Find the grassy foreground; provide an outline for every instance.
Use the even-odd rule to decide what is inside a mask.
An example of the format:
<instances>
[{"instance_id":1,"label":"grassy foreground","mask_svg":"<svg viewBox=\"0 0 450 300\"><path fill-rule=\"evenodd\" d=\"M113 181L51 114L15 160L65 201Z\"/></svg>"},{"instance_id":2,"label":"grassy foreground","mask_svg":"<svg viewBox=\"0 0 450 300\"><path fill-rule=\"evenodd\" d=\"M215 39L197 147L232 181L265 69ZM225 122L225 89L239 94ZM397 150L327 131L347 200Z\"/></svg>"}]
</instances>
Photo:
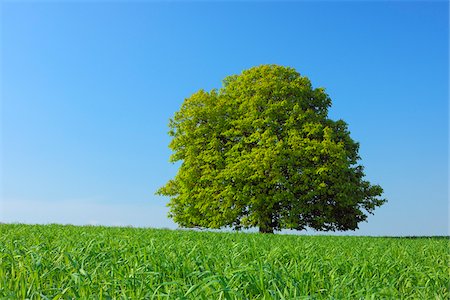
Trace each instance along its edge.
<instances>
[{"instance_id":1,"label":"grassy foreground","mask_svg":"<svg viewBox=\"0 0 450 300\"><path fill-rule=\"evenodd\" d=\"M129 228L85 227L53 225L23 225L1 224L0 229L0 298L13 299L86 299L301 299L449 299L449 238L390 238L270 235L236 233L221 233Z\"/></svg>"}]
</instances>

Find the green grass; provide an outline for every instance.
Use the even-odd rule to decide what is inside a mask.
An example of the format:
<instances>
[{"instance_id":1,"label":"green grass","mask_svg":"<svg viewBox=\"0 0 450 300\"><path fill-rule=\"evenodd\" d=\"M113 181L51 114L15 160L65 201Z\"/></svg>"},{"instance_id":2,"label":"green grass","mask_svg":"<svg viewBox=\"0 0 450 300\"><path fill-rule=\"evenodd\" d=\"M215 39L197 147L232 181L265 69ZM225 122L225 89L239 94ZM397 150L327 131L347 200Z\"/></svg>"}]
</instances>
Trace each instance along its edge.
<instances>
[{"instance_id":1,"label":"green grass","mask_svg":"<svg viewBox=\"0 0 450 300\"><path fill-rule=\"evenodd\" d=\"M108 227L45 225L1 224L0 229L0 299L170 299L418 299L449 299L449 238L420 238L416 239L400 238L271 235L237 233L226 233Z\"/></svg>"}]
</instances>

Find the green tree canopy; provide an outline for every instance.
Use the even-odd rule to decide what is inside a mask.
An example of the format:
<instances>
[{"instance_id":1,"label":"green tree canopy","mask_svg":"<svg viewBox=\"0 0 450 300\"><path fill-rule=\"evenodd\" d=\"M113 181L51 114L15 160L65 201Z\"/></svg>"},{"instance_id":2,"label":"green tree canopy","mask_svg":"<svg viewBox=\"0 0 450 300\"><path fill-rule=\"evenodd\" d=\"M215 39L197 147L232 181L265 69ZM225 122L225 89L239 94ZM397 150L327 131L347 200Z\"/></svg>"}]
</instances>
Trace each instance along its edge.
<instances>
[{"instance_id":1,"label":"green tree canopy","mask_svg":"<svg viewBox=\"0 0 450 300\"><path fill-rule=\"evenodd\" d=\"M208 91L201 90L188 97L169 123L172 140L169 146L173 151L171 162L182 161L178 174L156 193L169 196L170 218L183 227L219 228L228 226L236 229L254 227L259 227L260 232L270 233L284 228L302 230L309 227L318 230L353 230L377 207L387 201L379 198L383 189L378 185L372 185L364 179L363 167L358 162L360 158L358 154L359 144L352 139L346 123L342 120L333 121L327 117L331 99L322 88L313 88L309 79L299 74L295 69L276 65L262 65L224 79L222 89Z\"/></svg>"}]
</instances>

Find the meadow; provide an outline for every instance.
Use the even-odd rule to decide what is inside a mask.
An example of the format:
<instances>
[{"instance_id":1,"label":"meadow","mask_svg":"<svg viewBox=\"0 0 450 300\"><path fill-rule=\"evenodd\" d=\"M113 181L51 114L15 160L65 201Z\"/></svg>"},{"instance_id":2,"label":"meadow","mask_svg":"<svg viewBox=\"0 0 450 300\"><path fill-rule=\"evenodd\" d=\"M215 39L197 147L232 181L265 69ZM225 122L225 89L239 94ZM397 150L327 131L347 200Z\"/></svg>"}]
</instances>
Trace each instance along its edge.
<instances>
[{"instance_id":1,"label":"meadow","mask_svg":"<svg viewBox=\"0 0 450 300\"><path fill-rule=\"evenodd\" d=\"M264 235L256 233L210 232L119 227L0 224L0 299L249 299L449 299L449 238L403 238L332 236Z\"/></svg>"}]
</instances>

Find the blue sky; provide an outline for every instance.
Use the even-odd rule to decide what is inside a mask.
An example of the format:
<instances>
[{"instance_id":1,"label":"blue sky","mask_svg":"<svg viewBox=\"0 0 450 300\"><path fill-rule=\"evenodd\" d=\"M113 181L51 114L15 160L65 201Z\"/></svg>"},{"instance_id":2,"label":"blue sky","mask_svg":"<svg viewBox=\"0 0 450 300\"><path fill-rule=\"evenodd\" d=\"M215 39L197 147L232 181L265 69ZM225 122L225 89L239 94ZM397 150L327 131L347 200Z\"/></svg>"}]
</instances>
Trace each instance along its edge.
<instances>
[{"instance_id":1,"label":"blue sky","mask_svg":"<svg viewBox=\"0 0 450 300\"><path fill-rule=\"evenodd\" d=\"M1 2L1 185L0 222L126 225L177 228L166 216L168 199L154 195L155 190L176 174L177 166L169 163L168 120L186 98L199 89L219 88L224 77L261 64L277 64L294 67L303 75L308 76L315 87L324 87L334 102L329 115L334 119L342 118L348 123L353 138L361 143L360 153L369 181L382 186L389 201L355 231L343 234L374 235L448 235L448 23L448 2L214 2L64 2L6 2Z\"/></svg>"}]
</instances>

